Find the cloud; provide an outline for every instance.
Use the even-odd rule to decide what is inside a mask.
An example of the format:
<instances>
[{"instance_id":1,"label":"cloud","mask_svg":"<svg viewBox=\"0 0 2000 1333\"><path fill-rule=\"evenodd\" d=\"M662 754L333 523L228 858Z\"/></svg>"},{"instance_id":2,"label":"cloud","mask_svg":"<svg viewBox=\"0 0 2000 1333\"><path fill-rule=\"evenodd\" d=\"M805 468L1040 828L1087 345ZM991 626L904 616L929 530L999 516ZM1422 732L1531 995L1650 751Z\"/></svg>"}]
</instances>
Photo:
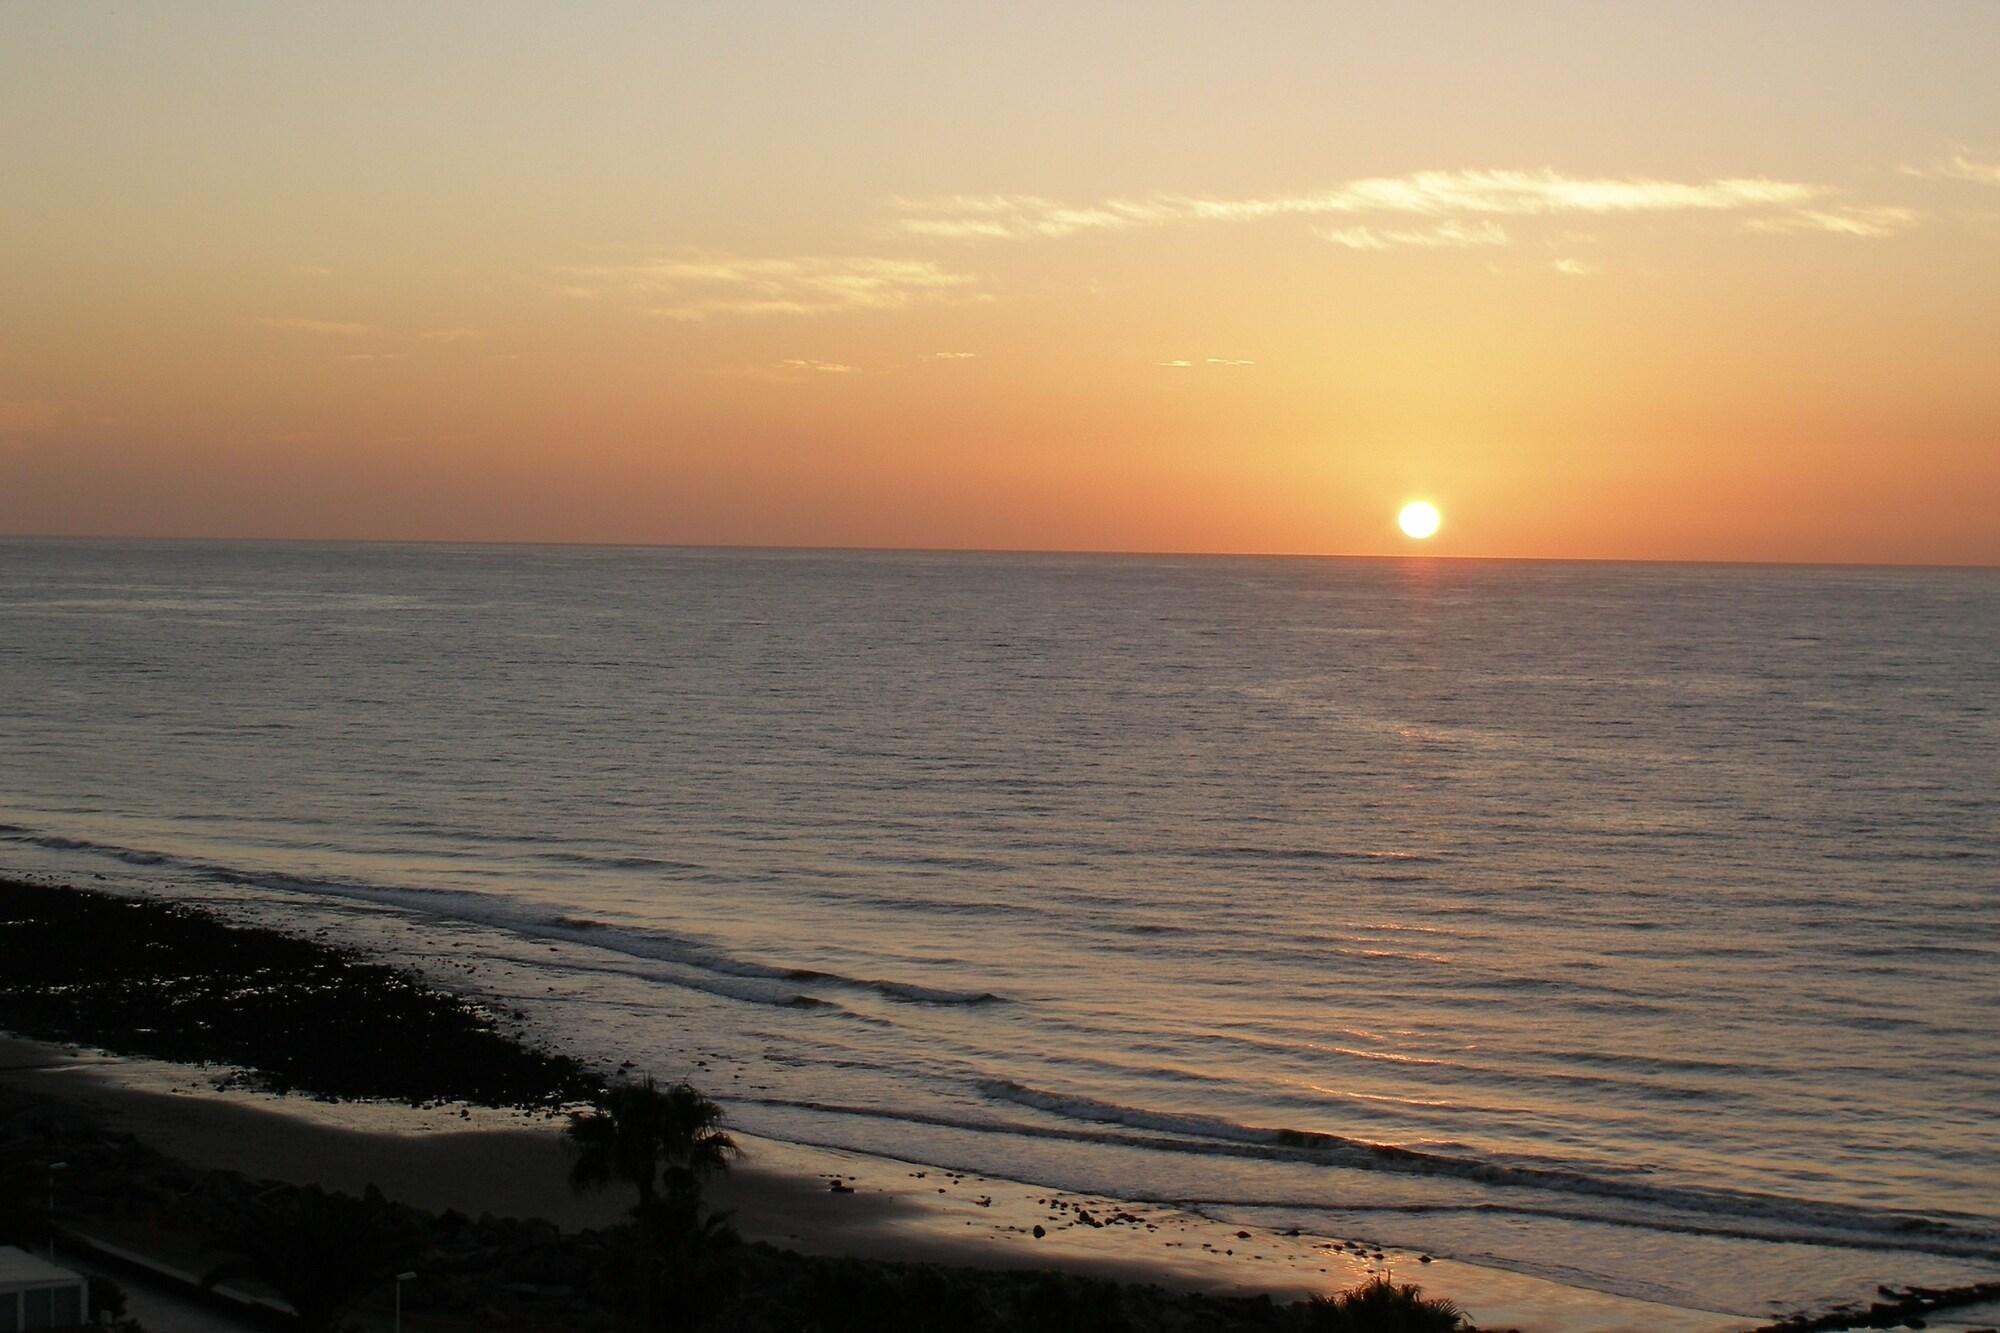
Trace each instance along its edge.
<instances>
[{"instance_id":1,"label":"cloud","mask_svg":"<svg viewBox=\"0 0 2000 1333\"><path fill-rule=\"evenodd\" d=\"M1509 245L1512 241L1505 229L1491 220L1482 219L1474 225L1451 220L1430 228L1383 231L1365 226L1319 229L1318 234L1330 243L1358 250L1381 250L1402 246L1429 248L1453 248Z\"/></svg>"},{"instance_id":2,"label":"cloud","mask_svg":"<svg viewBox=\"0 0 2000 1333\"><path fill-rule=\"evenodd\" d=\"M1205 364L1214 366L1227 367L1242 367L1256 364L1253 360L1228 358L1209 357L1205 359Z\"/></svg>"},{"instance_id":3,"label":"cloud","mask_svg":"<svg viewBox=\"0 0 2000 1333\"><path fill-rule=\"evenodd\" d=\"M1110 230L1175 221L1175 206L1167 201L1113 200L1077 207L1041 196L997 194L983 196L957 195L923 199L900 197L889 201L892 207L911 215L900 220L899 229L908 234L942 239L1003 239L1035 236L1062 237L1086 231Z\"/></svg>"},{"instance_id":4,"label":"cloud","mask_svg":"<svg viewBox=\"0 0 2000 1333\"><path fill-rule=\"evenodd\" d=\"M1455 216L1604 215L1797 207L1830 193L1826 186L1754 177L1672 182L1646 177L1569 177L1552 170L1422 171L1398 177L1361 178L1309 193L1235 199L1159 194L1144 199L1112 199L1079 206L1033 195L944 196L930 199L895 198L889 203L902 215L895 226L907 235L954 239L1029 239L1187 222L1245 222L1284 217L1399 215L1447 218ZM1440 244L1480 244L1493 242L1439 240ZM1364 242L1355 248L1386 248Z\"/></svg>"},{"instance_id":5,"label":"cloud","mask_svg":"<svg viewBox=\"0 0 2000 1333\"><path fill-rule=\"evenodd\" d=\"M1916 225L1919 215L1912 209L1889 206L1841 206L1830 209L1812 209L1774 216L1748 219L1743 224L1745 230L1770 234L1818 231L1855 237L1875 238L1893 235Z\"/></svg>"},{"instance_id":6,"label":"cloud","mask_svg":"<svg viewBox=\"0 0 2000 1333\"><path fill-rule=\"evenodd\" d=\"M1949 157L1926 167L1905 166L1902 170L1906 175L1960 180L1986 185L2000 187L2000 163L1988 163L1969 158L1962 149Z\"/></svg>"},{"instance_id":7,"label":"cloud","mask_svg":"<svg viewBox=\"0 0 2000 1333\"><path fill-rule=\"evenodd\" d=\"M717 315L804 315L857 310L893 310L923 303L974 296L977 283L972 276L951 271L930 260L877 257L748 257L708 252L693 252L623 264L565 268L564 294L589 297L615 296L634 301L650 315L695 322Z\"/></svg>"},{"instance_id":8,"label":"cloud","mask_svg":"<svg viewBox=\"0 0 2000 1333\"><path fill-rule=\"evenodd\" d=\"M789 358L777 362L780 368L786 370L831 374L851 374L858 373L858 368L850 364L826 362L813 359Z\"/></svg>"},{"instance_id":9,"label":"cloud","mask_svg":"<svg viewBox=\"0 0 2000 1333\"><path fill-rule=\"evenodd\" d=\"M1295 196L1234 201L1190 200L1199 217L1246 218L1292 215L1395 213L1423 215L1476 214L1525 216L1727 210L1797 203L1825 193L1824 187L1758 178L1733 178L1690 183L1643 178L1571 178L1547 169L1537 172L1501 170L1416 173L1402 177L1361 179L1330 190Z\"/></svg>"},{"instance_id":10,"label":"cloud","mask_svg":"<svg viewBox=\"0 0 2000 1333\"><path fill-rule=\"evenodd\" d=\"M470 327L446 327L421 331L418 336L427 341L448 343L483 339L490 336L489 331Z\"/></svg>"},{"instance_id":11,"label":"cloud","mask_svg":"<svg viewBox=\"0 0 2000 1333\"><path fill-rule=\"evenodd\" d=\"M295 317L264 317L253 321L260 326L279 331L318 336L341 337L363 337L378 333L377 328L364 323Z\"/></svg>"},{"instance_id":12,"label":"cloud","mask_svg":"<svg viewBox=\"0 0 2000 1333\"><path fill-rule=\"evenodd\" d=\"M976 218L920 218L904 220L902 230L912 235L932 238L958 240L989 239L1009 239L1018 233L1007 223Z\"/></svg>"},{"instance_id":13,"label":"cloud","mask_svg":"<svg viewBox=\"0 0 2000 1333\"><path fill-rule=\"evenodd\" d=\"M1566 257L1554 261L1551 266L1555 271L1568 276L1593 276L1602 272L1601 265L1571 257Z\"/></svg>"},{"instance_id":14,"label":"cloud","mask_svg":"<svg viewBox=\"0 0 2000 1333\"><path fill-rule=\"evenodd\" d=\"M980 354L968 351L942 351L931 354L935 360L957 360L976 359Z\"/></svg>"},{"instance_id":15,"label":"cloud","mask_svg":"<svg viewBox=\"0 0 2000 1333\"><path fill-rule=\"evenodd\" d=\"M1182 359L1176 359L1157 363L1158 367L1180 369L1191 368L1193 364L1190 360Z\"/></svg>"}]
</instances>

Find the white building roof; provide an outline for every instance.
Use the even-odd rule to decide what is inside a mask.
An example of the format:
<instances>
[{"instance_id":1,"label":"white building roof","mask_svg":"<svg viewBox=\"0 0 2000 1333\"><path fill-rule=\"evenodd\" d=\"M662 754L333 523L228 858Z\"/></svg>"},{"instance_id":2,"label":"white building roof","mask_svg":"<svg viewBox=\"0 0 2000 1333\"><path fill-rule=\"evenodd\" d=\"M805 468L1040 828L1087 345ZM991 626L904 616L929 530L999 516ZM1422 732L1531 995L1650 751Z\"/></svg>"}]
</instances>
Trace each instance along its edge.
<instances>
[{"instance_id":1,"label":"white building roof","mask_svg":"<svg viewBox=\"0 0 2000 1333\"><path fill-rule=\"evenodd\" d=\"M0 1290L19 1290L44 1286L77 1283L82 1281L80 1276L21 1249L13 1247L0 1247Z\"/></svg>"}]
</instances>

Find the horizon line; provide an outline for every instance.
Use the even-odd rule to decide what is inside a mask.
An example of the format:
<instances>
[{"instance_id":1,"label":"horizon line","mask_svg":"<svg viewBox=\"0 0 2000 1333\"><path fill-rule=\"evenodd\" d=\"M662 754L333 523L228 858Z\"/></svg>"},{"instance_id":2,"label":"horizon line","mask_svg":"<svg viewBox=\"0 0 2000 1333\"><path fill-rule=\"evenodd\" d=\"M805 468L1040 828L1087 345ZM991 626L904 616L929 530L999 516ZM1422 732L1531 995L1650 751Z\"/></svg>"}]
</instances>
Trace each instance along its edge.
<instances>
[{"instance_id":1,"label":"horizon line","mask_svg":"<svg viewBox=\"0 0 2000 1333\"><path fill-rule=\"evenodd\" d=\"M537 539L138 535L113 533L80 534L0 532L0 542L137 543L478 547L797 553L1085 557L1144 559L1217 559L1397 561L1416 560L1488 563L1662 565L1820 569L2000 570L2000 562L1868 561L1599 556L1497 556L1418 551L1384 553L1118 549L1112 548L891 546Z\"/></svg>"}]
</instances>

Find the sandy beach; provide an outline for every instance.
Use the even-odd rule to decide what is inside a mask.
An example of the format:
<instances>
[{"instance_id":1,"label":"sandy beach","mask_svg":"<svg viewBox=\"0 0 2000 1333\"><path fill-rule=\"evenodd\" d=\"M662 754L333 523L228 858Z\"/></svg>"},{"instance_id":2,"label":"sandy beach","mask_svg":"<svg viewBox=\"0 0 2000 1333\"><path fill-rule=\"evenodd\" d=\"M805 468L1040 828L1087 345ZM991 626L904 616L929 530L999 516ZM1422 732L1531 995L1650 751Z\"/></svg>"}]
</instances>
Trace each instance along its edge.
<instances>
[{"instance_id":1,"label":"sandy beach","mask_svg":"<svg viewBox=\"0 0 2000 1333\"><path fill-rule=\"evenodd\" d=\"M1348 1238L1244 1232L1178 1208L1052 1193L1026 1183L955 1173L892 1160L749 1138L744 1162L710 1192L745 1237L808 1253L998 1269L1051 1268L1194 1290L1269 1295L1282 1301L1333 1291L1384 1272L1459 1302L1482 1328L1519 1328L1525 1333L1707 1333L1746 1327L1745 1319L1633 1301L1495 1270L1401 1252L1348 1249ZM0 1074L13 1086L63 1103L192 1166L358 1194L372 1184L391 1199L430 1210L546 1219L567 1230L616 1224L629 1206L620 1191L576 1195L567 1187L559 1121L545 1114L466 1107L418 1108L383 1102L334 1103L215 1087L217 1070L109 1056L73 1046L0 1038Z\"/></svg>"}]
</instances>

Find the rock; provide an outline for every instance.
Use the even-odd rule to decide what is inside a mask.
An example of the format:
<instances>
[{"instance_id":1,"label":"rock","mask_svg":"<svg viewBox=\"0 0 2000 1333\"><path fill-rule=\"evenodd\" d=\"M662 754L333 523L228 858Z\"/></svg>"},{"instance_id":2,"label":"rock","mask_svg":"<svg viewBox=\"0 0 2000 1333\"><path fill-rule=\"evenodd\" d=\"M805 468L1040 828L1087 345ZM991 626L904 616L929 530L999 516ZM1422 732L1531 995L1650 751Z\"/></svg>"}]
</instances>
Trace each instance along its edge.
<instances>
[{"instance_id":1,"label":"rock","mask_svg":"<svg viewBox=\"0 0 2000 1333\"><path fill-rule=\"evenodd\" d=\"M1047 1234L1046 1230L1041 1224L1036 1224L1032 1229L1032 1235L1038 1239L1044 1238Z\"/></svg>"}]
</instances>

